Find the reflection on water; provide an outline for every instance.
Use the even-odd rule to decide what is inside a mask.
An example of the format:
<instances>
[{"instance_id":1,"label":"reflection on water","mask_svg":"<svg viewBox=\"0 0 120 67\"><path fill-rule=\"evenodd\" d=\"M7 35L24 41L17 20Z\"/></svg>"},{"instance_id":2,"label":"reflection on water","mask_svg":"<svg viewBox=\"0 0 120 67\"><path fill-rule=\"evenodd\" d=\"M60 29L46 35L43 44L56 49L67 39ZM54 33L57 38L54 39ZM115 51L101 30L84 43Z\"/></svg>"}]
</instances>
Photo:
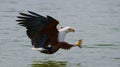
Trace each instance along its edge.
<instances>
[{"instance_id":1,"label":"reflection on water","mask_svg":"<svg viewBox=\"0 0 120 67\"><path fill-rule=\"evenodd\" d=\"M59 61L47 60L34 60L31 65L31 67L67 67L67 62L65 61Z\"/></svg>"},{"instance_id":2,"label":"reflection on water","mask_svg":"<svg viewBox=\"0 0 120 67\"><path fill-rule=\"evenodd\" d=\"M66 61L61 61L49 60L33 60L32 65L31 63L31 67L74 67L72 66L76 67L80 67L80 64L75 64L69 63Z\"/></svg>"}]
</instances>

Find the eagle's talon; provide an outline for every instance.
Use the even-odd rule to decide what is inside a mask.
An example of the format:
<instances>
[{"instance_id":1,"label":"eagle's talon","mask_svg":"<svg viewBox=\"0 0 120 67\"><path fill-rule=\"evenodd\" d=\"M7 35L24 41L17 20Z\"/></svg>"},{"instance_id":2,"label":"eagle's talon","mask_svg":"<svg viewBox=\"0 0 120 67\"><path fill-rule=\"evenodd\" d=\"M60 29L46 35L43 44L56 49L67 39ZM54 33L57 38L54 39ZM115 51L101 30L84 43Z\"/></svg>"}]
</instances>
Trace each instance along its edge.
<instances>
[{"instance_id":1,"label":"eagle's talon","mask_svg":"<svg viewBox=\"0 0 120 67\"><path fill-rule=\"evenodd\" d=\"M75 44L75 46L77 46L81 48L82 48L81 43L82 45L82 40L78 40Z\"/></svg>"}]
</instances>

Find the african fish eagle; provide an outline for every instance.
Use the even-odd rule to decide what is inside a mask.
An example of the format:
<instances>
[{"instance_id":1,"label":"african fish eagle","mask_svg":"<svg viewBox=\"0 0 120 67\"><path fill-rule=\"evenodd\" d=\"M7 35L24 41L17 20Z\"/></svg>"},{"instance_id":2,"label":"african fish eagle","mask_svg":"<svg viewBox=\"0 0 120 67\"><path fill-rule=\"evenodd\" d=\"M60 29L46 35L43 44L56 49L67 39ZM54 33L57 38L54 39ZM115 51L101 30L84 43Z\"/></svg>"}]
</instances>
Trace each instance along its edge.
<instances>
[{"instance_id":1,"label":"african fish eagle","mask_svg":"<svg viewBox=\"0 0 120 67\"><path fill-rule=\"evenodd\" d=\"M22 13L18 13L21 15L16 17L20 19L16 20L16 21L20 22L18 24L21 26L26 27L27 31L26 30L27 35L31 40L31 42L34 47L33 49L34 49L46 54L52 54L56 52L61 48L61 49L65 49L67 50L75 46L77 46L81 47L81 44L82 40L78 40L74 45L68 43L64 41L65 35L69 32L74 32L74 29L70 27L62 27L59 29L57 29L57 26L59 23L57 20L50 16L45 17L34 12L30 11L27 12L30 14Z\"/></svg>"}]
</instances>

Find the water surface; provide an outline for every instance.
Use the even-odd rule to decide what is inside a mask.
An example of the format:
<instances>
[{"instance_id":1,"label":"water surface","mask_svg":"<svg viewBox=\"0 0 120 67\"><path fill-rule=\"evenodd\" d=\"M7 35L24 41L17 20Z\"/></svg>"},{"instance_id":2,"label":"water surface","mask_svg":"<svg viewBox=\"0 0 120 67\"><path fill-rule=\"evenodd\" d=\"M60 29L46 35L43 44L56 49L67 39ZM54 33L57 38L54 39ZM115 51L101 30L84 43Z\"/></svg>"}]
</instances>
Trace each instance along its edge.
<instances>
[{"instance_id":1,"label":"water surface","mask_svg":"<svg viewBox=\"0 0 120 67\"><path fill-rule=\"evenodd\" d=\"M21 1L15 0L0 0L0 51L0 66L3 67L120 67L120 0L63 0L65 1L59 0L19 0ZM17 16L19 12L27 12L27 10L30 10L38 13L42 15L48 15L52 16L57 19L60 23L58 27L63 26L70 26L74 28L75 28L76 32L68 34L65 40L70 43L75 43L78 39L83 39L83 48L81 49L77 47L71 49L70 51L60 50L56 53L52 55L47 55L31 50L32 47L30 41L27 37L25 33L25 28L18 26L16 21L16 16Z\"/></svg>"}]
</instances>

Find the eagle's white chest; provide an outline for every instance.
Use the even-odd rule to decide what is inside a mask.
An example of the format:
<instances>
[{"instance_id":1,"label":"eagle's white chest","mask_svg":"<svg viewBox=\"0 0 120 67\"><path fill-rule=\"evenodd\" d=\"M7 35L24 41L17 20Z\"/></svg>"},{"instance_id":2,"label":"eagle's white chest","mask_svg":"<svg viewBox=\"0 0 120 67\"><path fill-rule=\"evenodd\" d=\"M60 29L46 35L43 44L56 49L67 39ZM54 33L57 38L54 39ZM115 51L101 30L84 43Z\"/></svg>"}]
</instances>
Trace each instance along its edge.
<instances>
[{"instance_id":1,"label":"eagle's white chest","mask_svg":"<svg viewBox=\"0 0 120 67\"><path fill-rule=\"evenodd\" d=\"M61 30L59 30L58 38L59 42L64 42L65 36L66 36L66 32Z\"/></svg>"}]
</instances>

